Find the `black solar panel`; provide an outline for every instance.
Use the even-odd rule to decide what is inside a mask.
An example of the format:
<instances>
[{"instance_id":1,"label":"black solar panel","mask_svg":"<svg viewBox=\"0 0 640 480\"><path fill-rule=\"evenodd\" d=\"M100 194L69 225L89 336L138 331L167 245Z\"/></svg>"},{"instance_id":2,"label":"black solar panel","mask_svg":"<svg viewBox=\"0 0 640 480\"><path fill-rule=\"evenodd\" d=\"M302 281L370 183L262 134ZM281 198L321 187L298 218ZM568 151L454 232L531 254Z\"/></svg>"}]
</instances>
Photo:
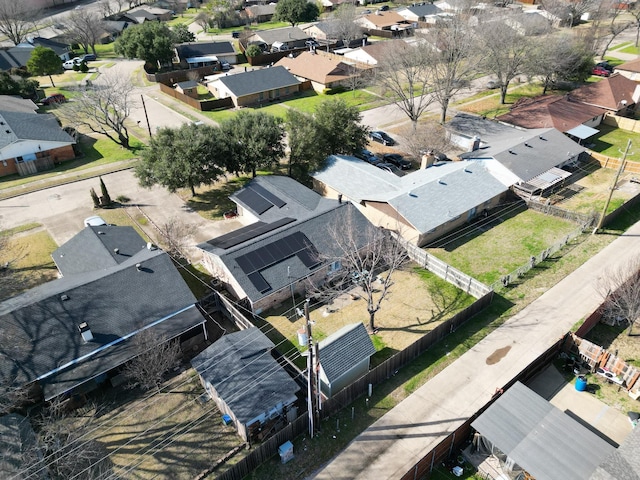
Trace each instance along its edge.
<instances>
[{"instance_id":1,"label":"black solar panel","mask_svg":"<svg viewBox=\"0 0 640 480\"><path fill-rule=\"evenodd\" d=\"M303 263L307 268L311 269L317 266L321 263L319 260L318 256L309 252L309 249L298 252L297 256Z\"/></svg>"},{"instance_id":2,"label":"black solar panel","mask_svg":"<svg viewBox=\"0 0 640 480\"><path fill-rule=\"evenodd\" d=\"M250 188L279 208L281 208L287 204L285 202L274 194L269 191L260 185L258 184L253 184L248 187Z\"/></svg>"},{"instance_id":3,"label":"black solar panel","mask_svg":"<svg viewBox=\"0 0 640 480\"><path fill-rule=\"evenodd\" d=\"M254 287L261 293L265 293L271 289L271 287L262 276L259 272L255 272L248 275L249 280L253 283Z\"/></svg>"},{"instance_id":4,"label":"black solar panel","mask_svg":"<svg viewBox=\"0 0 640 480\"><path fill-rule=\"evenodd\" d=\"M210 240L206 243L218 248L227 249L240 244L264 234L295 221L296 220L292 218L287 217L271 223L259 222L241 228Z\"/></svg>"},{"instance_id":5,"label":"black solar panel","mask_svg":"<svg viewBox=\"0 0 640 480\"><path fill-rule=\"evenodd\" d=\"M236 198L246 205L250 209L259 215L265 212L273 206L271 202L267 200L263 197L259 195L253 190L249 188L245 188L236 194Z\"/></svg>"}]
</instances>

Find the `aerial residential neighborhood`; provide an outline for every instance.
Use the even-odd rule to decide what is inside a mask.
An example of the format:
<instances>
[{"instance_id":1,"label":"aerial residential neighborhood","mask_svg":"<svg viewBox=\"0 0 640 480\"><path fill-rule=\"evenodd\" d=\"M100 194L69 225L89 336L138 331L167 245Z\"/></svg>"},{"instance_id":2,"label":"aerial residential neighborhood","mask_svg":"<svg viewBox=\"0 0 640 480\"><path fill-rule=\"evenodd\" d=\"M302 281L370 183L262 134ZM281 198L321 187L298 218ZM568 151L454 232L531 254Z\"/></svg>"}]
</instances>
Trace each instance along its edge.
<instances>
[{"instance_id":1,"label":"aerial residential neighborhood","mask_svg":"<svg viewBox=\"0 0 640 480\"><path fill-rule=\"evenodd\" d=\"M10 479L441 479L639 480L640 404L640 150L638 7L630 2L570 1L475 2L464 0L413 2L279 0L269 3L245 0L223 4L206 1L0 1L0 477Z\"/></svg>"}]
</instances>

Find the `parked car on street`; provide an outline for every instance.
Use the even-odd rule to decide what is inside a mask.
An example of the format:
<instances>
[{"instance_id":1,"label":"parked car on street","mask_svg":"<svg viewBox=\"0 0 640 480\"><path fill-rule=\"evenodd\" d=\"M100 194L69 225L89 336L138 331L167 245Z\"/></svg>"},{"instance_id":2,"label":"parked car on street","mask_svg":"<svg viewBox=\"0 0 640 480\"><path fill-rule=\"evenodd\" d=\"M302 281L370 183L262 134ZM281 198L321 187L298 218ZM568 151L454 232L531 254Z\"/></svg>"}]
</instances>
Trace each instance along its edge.
<instances>
[{"instance_id":1,"label":"parked car on street","mask_svg":"<svg viewBox=\"0 0 640 480\"><path fill-rule=\"evenodd\" d=\"M400 169L396 166L390 163L379 163L375 166L381 169L390 173L397 174L395 175L400 174Z\"/></svg>"},{"instance_id":2,"label":"parked car on street","mask_svg":"<svg viewBox=\"0 0 640 480\"><path fill-rule=\"evenodd\" d=\"M383 163L390 163L398 167L403 170L409 170L412 166L411 162L403 158L403 156L399 154L393 153L388 154L383 154L382 159Z\"/></svg>"},{"instance_id":3,"label":"parked car on street","mask_svg":"<svg viewBox=\"0 0 640 480\"><path fill-rule=\"evenodd\" d=\"M369 134L370 139L371 139L382 144L386 146L389 145L395 145L395 142L389 135L382 131L371 131Z\"/></svg>"},{"instance_id":4,"label":"parked car on street","mask_svg":"<svg viewBox=\"0 0 640 480\"><path fill-rule=\"evenodd\" d=\"M600 67L603 68L607 70L611 73L613 73L614 69L614 67L607 61L603 61L596 64L596 67Z\"/></svg>"},{"instance_id":5,"label":"parked car on street","mask_svg":"<svg viewBox=\"0 0 640 480\"><path fill-rule=\"evenodd\" d=\"M605 69L605 68L597 66L593 68L592 73L593 75L605 77L609 77L611 75L610 74L609 70Z\"/></svg>"},{"instance_id":6,"label":"parked car on street","mask_svg":"<svg viewBox=\"0 0 640 480\"><path fill-rule=\"evenodd\" d=\"M229 62L225 60L221 60L220 63L220 67L222 71L228 71L232 68Z\"/></svg>"},{"instance_id":7,"label":"parked car on street","mask_svg":"<svg viewBox=\"0 0 640 480\"><path fill-rule=\"evenodd\" d=\"M498 82L494 80L489 80L486 85L486 88L489 89L495 89L499 87L499 82Z\"/></svg>"},{"instance_id":8,"label":"parked car on street","mask_svg":"<svg viewBox=\"0 0 640 480\"><path fill-rule=\"evenodd\" d=\"M383 5L378 9L383 12L385 11L389 11L390 7L387 5Z\"/></svg>"},{"instance_id":9,"label":"parked car on street","mask_svg":"<svg viewBox=\"0 0 640 480\"><path fill-rule=\"evenodd\" d=\"M64 103L67 101L66 97L62 94L58 93L49 96L43 99L42 102L43 105L51 105L55 104Z\"/></svg>"},{"instance_id":10,"label":"parked car on street","mask_svg":"<svg viewBox=\"0 0 640 480\"><path fill-rule=\"evenodd\" d=\"M97 58L96 54L91 53L87 53L79 57L81 61L85 61L86 62L91 61L95 61Z\"/></svg>"},{"instance_id":11,"label":"parked car on street","mask_svg":"<svg viewBox=\"0 0 640 480\"><path fill-rule=\"evenodd\" d=\"M371 164L375 164L380 162L380 159L372 152L366 149L361 149L354 154L355 157L367 162Z\"/></svg>"},{"instance_id":12,"label":"parked car on street","mask_svg":"<svg viewBox=\"0 0 640 480\"><path fill-rule=\"evenodd\" d=\"M102 226L107 225L107 224L103 218L99 216L93 216L85 219L84 222L85 227L92 226Z\"/></svg>"},{"instance_id":13,"label":"parked car on street","mask_svg":"<svg viewBox=\"0 0 640 480\"><path fill-rule=\"evenodd\" d=\"M74 66L79 66L82 62L81 58L80 57L76 57L72 59L64 62L62 67L66 70L73 70Z\"/></svg>"}]
</instances>

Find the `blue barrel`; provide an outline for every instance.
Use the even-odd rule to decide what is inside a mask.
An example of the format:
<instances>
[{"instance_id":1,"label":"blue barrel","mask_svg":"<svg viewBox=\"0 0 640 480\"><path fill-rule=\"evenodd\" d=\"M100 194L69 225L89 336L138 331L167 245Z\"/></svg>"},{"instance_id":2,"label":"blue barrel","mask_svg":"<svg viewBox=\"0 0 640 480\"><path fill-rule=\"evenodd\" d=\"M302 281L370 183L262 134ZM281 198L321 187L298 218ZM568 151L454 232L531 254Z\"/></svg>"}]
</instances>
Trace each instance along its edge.
<instances>
[{"instance_id":1,"label":"blue barrel","mask_svg":"<svg viewBox=\"0 0 640 480\"><path fill-rule=\"evenodd\" d=\"M586 391L587 385L587 381L585 376L579 376L576 380L575 385L575 389L578 391Z\"/></svg>"}]
</instances>

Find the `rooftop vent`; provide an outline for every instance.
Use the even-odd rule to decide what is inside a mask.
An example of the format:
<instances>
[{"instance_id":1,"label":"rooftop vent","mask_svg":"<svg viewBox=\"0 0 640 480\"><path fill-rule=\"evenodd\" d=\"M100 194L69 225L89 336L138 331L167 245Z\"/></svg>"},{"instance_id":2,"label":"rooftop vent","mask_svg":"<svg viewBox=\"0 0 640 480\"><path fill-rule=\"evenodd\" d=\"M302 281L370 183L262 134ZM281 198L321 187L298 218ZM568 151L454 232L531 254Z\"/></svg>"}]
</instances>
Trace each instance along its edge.
<instances>
[{"instance_id":1,"label":"rooftop vent","mask_svg":"<svg viewBox=\"0 0 640 480\"><path fill-rule=\"evenodd\" d=\"M97 234L99 235L103 235L106 233L102 231L98 231Z\"/></svg>"},{"instance_id":2,"label":"rooftop vent","mask_svg":"<svg viewBox=\"0 0 640 480\"><path fill-rule=\"evenodd\" d=\"M464 172L469 173L473 173L471 169L468 166L464 168Z\"/></svg>"},{"instance_id":3,"label":"rooftop vent","mask_svg":"<svg viewBox=\"0 0 640 480\"><path fill-rule=\"evenodd\" d=\"M78 329L81 334L82 337L85 342L89 342L93 340L93 335L86 321L78 325Z\"/></svg>"},{"instance_id":4,"label":"rooftop vent","mask_svg":"<svg viewBox=\"0 0 640 480\"><path fill-rule=\"evenodd\" d=\"M539 135L539 139L543 141L546 141L546 138L541 135L540 137Z\"/></svg>"},{"instance_id":5,"label":"rooftop vent","mask_svg":"<svg viewBox=\"0 0 640 480\"><path fill-rule=\"evenodd\" d=\"M156 248L158 247L154 244L150 242L148 242L147 245L147 249L151 251L158 249Z\"/></svg>"},{"instance_id":6,"label":"rooftop vent","mask_svg":"<svg viewBox=\"0 0 640 480\"><path fill-rule=\"evenodd\" d=\"M509 153L512 154L517 154L512 150L508 150Z\"/></svg>"},{"instance_id":7,"label":"rooftop vent","mask_svg":"<svg viewBox=\"0 0 640 480\"><path fill-rule=\"evenodd\" d=\"M141 271L141 264L139 263L137 263L136 266L137 271Z\"/></svg>"},{"instance_id":8,"label":"rooftop vent","mask_svg":"<svg viewBox=\"0 0 640 480\"><path fill-rule=\"evenodd\" d=\"M530 144L526 142L523 144L527 147L532 148L532 144L531 146Z\"/></svg>"},{"instance_id":9,"label":"rooftop vent","mask_svg":"<svg viewBox=\"0 0 640 480\"><path fill-rule=\"evenodd\" d=\"M446 182L444 180L440 179L438 179L438 183L441 185L446 185Z\"/></svg>"},{"instance_id":10,"label":"rooftop vent","mask_svg":"<svg viewBox=\"0 0 640 480\"><path fill-rule=\"evenodd\" d=\"M114 248L114 252L115 254L119 254L119 248Z\"/></svg>"},{"instance_id":11,"label":"rooftop vent","mask_svg":"<svg viewBox=\"0 0 640 480\"><path fill-rule=\"evenodd\" d=\"M69 300L69 296L65 294L61 295L60 299L61 301L65 301Z\"/></svg>"}]
</instances>

